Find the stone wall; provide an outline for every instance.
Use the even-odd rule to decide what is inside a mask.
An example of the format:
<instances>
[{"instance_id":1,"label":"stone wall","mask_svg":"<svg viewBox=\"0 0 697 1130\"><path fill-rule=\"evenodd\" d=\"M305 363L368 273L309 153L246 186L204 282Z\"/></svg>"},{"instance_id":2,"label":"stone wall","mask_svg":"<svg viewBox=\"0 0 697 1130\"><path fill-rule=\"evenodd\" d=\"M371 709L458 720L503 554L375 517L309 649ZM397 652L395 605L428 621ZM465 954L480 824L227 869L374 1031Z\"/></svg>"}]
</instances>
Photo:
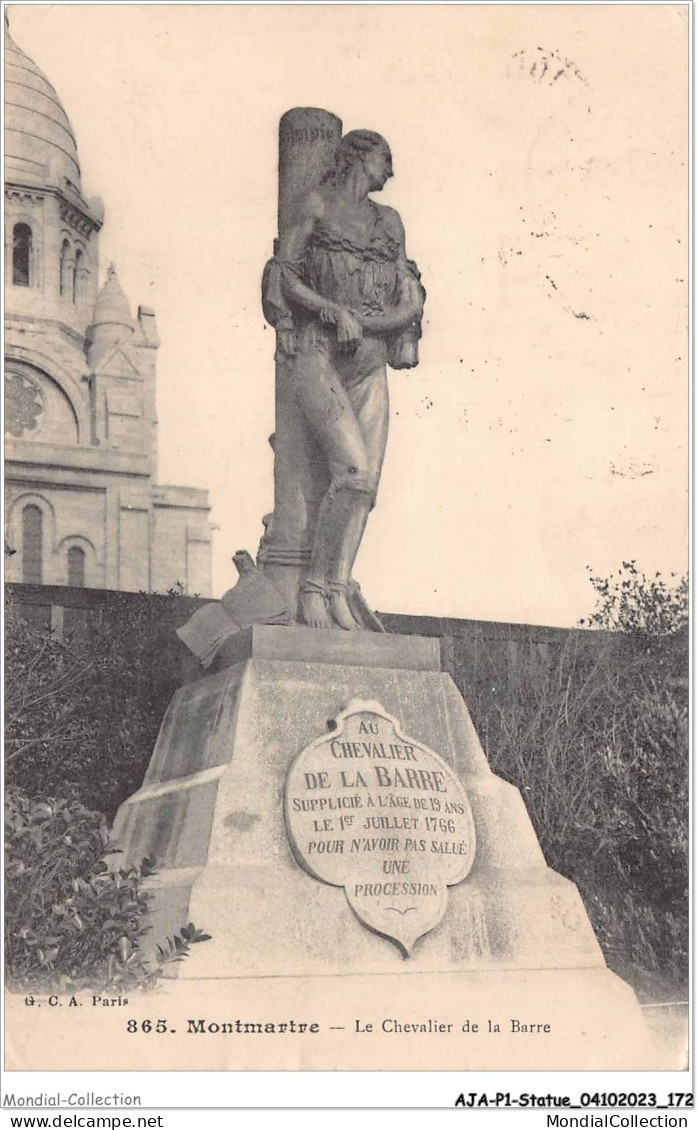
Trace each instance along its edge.
<instances>
[{"instance_id":1,"label":"stone wall","mask_svg":"<svg viewBox=\"0 0 697 1130\"><path fill-rule=\"evenodd\" d=\"M594 649L607 640L607 633L512 623L380 613L389 633L440 638L443 668L449 672L466 699L476 691L478 698L491 696L498 701L514 693L521 679L532 675L547 680L554 670L561 650L573 642L575 647ZM114 615L114 593L107 590L70 588L61 586L8 584L8 592L22 607L25 615L37 626L51 627L59 633L97 617ZM175 634L175 629L183 624L197 607L208 602L200 597L152 595L148 598L158 604L164 622L171 624L171 648L166 657L166 666L173 671L177 669L176 656L184 656L184 650ZM119 592L118 597L119 616L130 600L143 601L143 594ZM173 681L171 693L177 688Z\"/></svg>"}]
</instances>

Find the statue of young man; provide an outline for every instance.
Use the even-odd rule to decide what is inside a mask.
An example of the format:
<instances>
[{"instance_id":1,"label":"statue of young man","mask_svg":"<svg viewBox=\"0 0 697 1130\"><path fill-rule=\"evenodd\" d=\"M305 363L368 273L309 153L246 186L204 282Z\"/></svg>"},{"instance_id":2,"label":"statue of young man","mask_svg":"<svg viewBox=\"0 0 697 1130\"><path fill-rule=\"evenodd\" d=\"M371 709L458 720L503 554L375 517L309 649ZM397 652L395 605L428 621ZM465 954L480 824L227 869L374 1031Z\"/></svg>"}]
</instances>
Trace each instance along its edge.
<instances>
[{"instance_id":1,"label":"statue of young man","mask_svg":"<svg viewBox=\"0 0 697 1130\"><path fill-rule=\"evenodd\" d=\"M403 225L396 210L373 202L368 193L381 190L393 173L391 152L385 139L370 130L354 130L344 136L337 149L334 171L299 206L297 223L282 236L276 257L282 299L292 316L278 326L281 349L294 355L291 378L295 397L327 463L331 483L317 514L309 569L300 592L300 605L304 623L315 628L359 628L349 601L353 565L378 488L388 431L388 393L385 367L408 368L418 364L418 338L425 295L416 266L406 258Z\"/></svg>"}]
</instances>

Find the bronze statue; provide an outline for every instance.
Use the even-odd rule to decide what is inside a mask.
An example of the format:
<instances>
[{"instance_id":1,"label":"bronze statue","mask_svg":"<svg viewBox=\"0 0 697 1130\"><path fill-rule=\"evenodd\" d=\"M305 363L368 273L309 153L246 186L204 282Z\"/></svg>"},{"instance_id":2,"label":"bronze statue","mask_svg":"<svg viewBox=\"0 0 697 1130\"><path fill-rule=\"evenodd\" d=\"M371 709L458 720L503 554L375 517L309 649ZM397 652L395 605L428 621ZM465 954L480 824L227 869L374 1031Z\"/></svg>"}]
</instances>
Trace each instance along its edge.
<instances>
[{"instance_id":1,"label":"bronze statue","mask_svg":"<svg viewBox=\"0 0 697 1130\"><path fill-rule=\"evenodd\" d=\"M384 138L370 130L355 130L346 134L335 149L334 166L294 208L294 223L281 233L274 259L265 272L264 293L266 317L276 326L280 351L293 361L286 371L294 399L327 467L329 484L315 516L309 565L300 585L299 606L303 622L314 628L380 627L355 596L351 572L379 484L388 430L388 398L386 367L409 368L418 364L418 342L425 293L415 264L406 258L403 224L396 210L373 201L368 194L380 191L393 173L391 152Z\"/></svg>"}]
</instances>

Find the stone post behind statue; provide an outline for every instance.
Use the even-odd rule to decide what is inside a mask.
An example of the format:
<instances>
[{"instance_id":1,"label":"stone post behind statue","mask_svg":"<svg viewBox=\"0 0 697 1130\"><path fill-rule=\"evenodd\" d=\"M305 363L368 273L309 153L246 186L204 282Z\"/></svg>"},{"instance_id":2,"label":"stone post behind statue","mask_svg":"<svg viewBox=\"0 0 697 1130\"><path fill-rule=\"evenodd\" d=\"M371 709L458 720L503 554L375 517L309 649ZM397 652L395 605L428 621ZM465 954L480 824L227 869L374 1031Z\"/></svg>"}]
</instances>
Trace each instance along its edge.
<instances>
[{"instance_id":1,"label":"stone post behind statue","mask_svg":"<svg viewBox=\"0 0 697 1130\"><path fill-rule=\"evenodd\" d=\"M275 455L274 476L274 510L267 523L259 554L264 571L285 596L291 613L295 618L299 583L309 560L316 511L327 488L323 463L304 419L291 394L289 378L294 359L284 348L283 333L277 332L275 397L275 434L272 441ZM279 165L278 230L280 235L296 222L298 204L333 166L335 152L342 135L342 121L330 112L316 108L294 108L282 116L279 126Z\"/></svg>"}]
</instances>

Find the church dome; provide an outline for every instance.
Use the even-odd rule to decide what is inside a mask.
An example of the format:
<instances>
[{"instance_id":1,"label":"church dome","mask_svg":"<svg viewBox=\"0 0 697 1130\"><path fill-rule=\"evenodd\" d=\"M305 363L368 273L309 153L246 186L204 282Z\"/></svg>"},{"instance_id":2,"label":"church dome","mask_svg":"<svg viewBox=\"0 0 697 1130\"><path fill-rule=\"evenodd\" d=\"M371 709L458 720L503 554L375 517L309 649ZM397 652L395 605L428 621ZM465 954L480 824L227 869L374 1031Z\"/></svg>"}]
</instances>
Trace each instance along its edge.
<instances>
[{"instance_id":1,"label":"church dome","mask_svg":"<svg viewBox=\"0 0 697 1130\"><path fill-rule=\"evenodd\" d=\"M50 183L59 184L66 180L75 191L80 192L80 169L75 138L68 118L54 88L33 61L15 44L6 25L5 33L5 131L6 177L42 184Z\"/></svg>"}]
</instances>

